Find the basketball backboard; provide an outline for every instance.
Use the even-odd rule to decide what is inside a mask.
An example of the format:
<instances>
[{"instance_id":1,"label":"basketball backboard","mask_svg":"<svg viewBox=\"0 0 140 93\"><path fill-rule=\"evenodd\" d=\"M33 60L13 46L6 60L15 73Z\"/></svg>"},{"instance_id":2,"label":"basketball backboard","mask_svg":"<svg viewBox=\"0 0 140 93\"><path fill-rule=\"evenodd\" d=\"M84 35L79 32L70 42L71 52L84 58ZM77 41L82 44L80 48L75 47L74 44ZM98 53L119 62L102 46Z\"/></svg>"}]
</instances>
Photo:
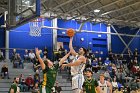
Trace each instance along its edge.
<instances>
[{"instance_id":1,"label":"basketball backboard","mask_svg":"<svg viewBox=\"0 0 140 93\"><path fill-rule=\"evenodd\" d=\"M40 16L40 1L42 0L10 0L9 4L7 5L9 6L8 9L8 15L7 19L6 24L7 29L11 29L19 26L30 21L30 20L39 16Z\"/></svg>"}]
</instances>

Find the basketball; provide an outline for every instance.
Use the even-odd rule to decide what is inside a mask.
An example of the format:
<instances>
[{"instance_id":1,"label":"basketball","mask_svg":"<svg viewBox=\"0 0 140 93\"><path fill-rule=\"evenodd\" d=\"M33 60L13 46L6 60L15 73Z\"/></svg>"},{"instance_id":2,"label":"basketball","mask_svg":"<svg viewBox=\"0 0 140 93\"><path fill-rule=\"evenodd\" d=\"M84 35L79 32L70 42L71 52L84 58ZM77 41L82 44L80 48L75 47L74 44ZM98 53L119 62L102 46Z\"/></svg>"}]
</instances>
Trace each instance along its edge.
<instances>
[{"instance_id":1,"label":"basketball","mask_svg":"<svg viewBox=\"0 0 140 93\"><path fill-rule=\"evenodd\" d=\"M75 33L75 31L71 28L67 30L67 34L69 37L73 37Z\"/></svg>"}]
</instances>

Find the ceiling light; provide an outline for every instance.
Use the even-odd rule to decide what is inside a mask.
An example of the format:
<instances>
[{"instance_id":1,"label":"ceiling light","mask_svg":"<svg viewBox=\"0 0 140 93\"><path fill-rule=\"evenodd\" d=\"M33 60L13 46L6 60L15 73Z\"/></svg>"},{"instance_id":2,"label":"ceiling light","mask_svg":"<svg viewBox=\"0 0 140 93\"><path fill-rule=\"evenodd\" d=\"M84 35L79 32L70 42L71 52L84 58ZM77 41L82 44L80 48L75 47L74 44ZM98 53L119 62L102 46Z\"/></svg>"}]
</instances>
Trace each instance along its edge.
<instances>
[{"instance_id":1,"label":"ceiling light","mask_svg":"<svg viewBox=\"0 0 140 93\"><path fill-rule=\"evenodd\" d=\"M22 2L25 2L25 0L22 0Z\"/></svg>"},{"instance_id":2,"label":"ceiling light","mask_svg":"<svg viewBox=\"0 0 140 93\"><path fill-rule=\"evenodd\" d=\"M25 4L29 4L29 1L26 1Z\"/></svg>"},{"instance_id":3,"label":"ceiling light","mask_svg":"<svg viewBox=\"0 0 140 93\"><path fill-rule=\"evenodd\" d=\"M101 11L97 9L93 11L97 13Z\"/></svg>"}]
</instances>

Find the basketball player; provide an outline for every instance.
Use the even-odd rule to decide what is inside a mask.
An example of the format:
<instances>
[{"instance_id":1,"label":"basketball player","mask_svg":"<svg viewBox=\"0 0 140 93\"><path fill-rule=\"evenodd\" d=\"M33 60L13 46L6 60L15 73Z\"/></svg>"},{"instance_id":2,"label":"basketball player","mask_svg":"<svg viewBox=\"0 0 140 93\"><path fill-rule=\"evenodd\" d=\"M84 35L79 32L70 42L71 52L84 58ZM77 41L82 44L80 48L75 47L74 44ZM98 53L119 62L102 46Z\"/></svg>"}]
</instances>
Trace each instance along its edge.
<instances>
[{"instance_id":1,"label":"basketball player","mask_svg":"<svg viewBox=\"0 0 140 93\"><path fill-rule=\"evenodd\" d=\"M62 63L66 60L70 53L70 52L63 57L59 62L58 64L54 64L48 59L47 59L43 61L40 56L40 50L39 52L38 48L36 48L36 55L39 60L41 67L43 71L43 80L41 88L40 93L51 93L51 89L52 89L56 80L57 70L58 72L58 67L62 65Z\"/></svg>"},{"instance_id":2,"label":"basketball player","mask_svg":"<svg viewBox=\"0 0 140 93\"><path fill-rule=\"evenodd\" d=\"M87 93L100 93L100 88L97 81L93 79L92 74L93 76L93 74L92 70L88 69L87 68L86 73L87 79L85 81L83 85L83 92L80 93L84 93L84 91Z\"/></svg>"},{"instance_id":3,"label":"basketball player","mask_svg":"<svg viewBox=\"0 0 140 93\"><path fill-rule=\"evenodd\" d=\"M83 71L85 68L86 60L85 56L86 52L87 52L85 48L82 47L80 48L78 53L74 52L76 51L74 50L72 45L73 37L70 37L69 47L71 52L71 53L74 57L73 61L71 63L65 64L62 65L62 68L67 67L65 66L71 67L72 82L72 87L73 93L80 93L82 89L82 87L84 80Z\"/></svg>"},{"instance_id":4,"label":"basketball player","mask_svg":"<svg viewBox=\"0 0 140 93\"><path fill-rule=\"evenodd\" d=\"M112 93L112 84L108 81L105 80L104 74L100 74L100 81L99 79L98 83L101 89L101 92L99 93Z\"/></svg>"},{"instance_id":5,"label":"basketball player","mask_svg":"<svg viewBox=\"0 0 140 93\"><path fill-rule=\"evenodd\" d=\"M14 81L10 88L8 93L19 93L19 86L18 88L19 78L17 77L13 79L15 80Z\"/></svg>"}]
</instances>

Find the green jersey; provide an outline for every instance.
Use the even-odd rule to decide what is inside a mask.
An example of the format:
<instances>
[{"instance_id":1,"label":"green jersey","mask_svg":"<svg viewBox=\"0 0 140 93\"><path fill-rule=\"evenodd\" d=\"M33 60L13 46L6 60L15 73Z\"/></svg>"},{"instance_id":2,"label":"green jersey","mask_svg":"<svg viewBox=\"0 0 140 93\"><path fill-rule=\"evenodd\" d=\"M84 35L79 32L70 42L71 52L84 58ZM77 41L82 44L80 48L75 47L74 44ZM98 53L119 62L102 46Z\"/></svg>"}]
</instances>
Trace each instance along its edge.
<instances>
[{"instance_id":1,"label":"green jersey","mask_svg":"<svg viewBox=\"0 0 140 93\"><path fill-rule=\"evenodd\" d=\"M10 88L8 93L10 93L11 89L14 89L14 93L18 92L17 91L17 85L14 83L13 83Z\"/></svg>"},{"instance_id":2,"label":"green jersey","mask_svg":"<svg viewBox=\"0 0 140 93\"><path fill-rule=\"evenodd\" d=\"M87 79L84 81L83 88L85 89L86 93L96 93L96 89L94 89L98 86L98 82L96 80L92 79Z\"/></svg>"},{"instance_id":3,"label":"green jersey","mask_svg":"<svg viewBox=\"0 0 140 93\"><path fill-rule=\"evenodd\" d=\"M43 71L43 80L42 87L47 87L52 88L53 87L56 80L57 71L58 71L59 64L56 64L51 68L46 67Z\"/></svg>"}]
</instances>

